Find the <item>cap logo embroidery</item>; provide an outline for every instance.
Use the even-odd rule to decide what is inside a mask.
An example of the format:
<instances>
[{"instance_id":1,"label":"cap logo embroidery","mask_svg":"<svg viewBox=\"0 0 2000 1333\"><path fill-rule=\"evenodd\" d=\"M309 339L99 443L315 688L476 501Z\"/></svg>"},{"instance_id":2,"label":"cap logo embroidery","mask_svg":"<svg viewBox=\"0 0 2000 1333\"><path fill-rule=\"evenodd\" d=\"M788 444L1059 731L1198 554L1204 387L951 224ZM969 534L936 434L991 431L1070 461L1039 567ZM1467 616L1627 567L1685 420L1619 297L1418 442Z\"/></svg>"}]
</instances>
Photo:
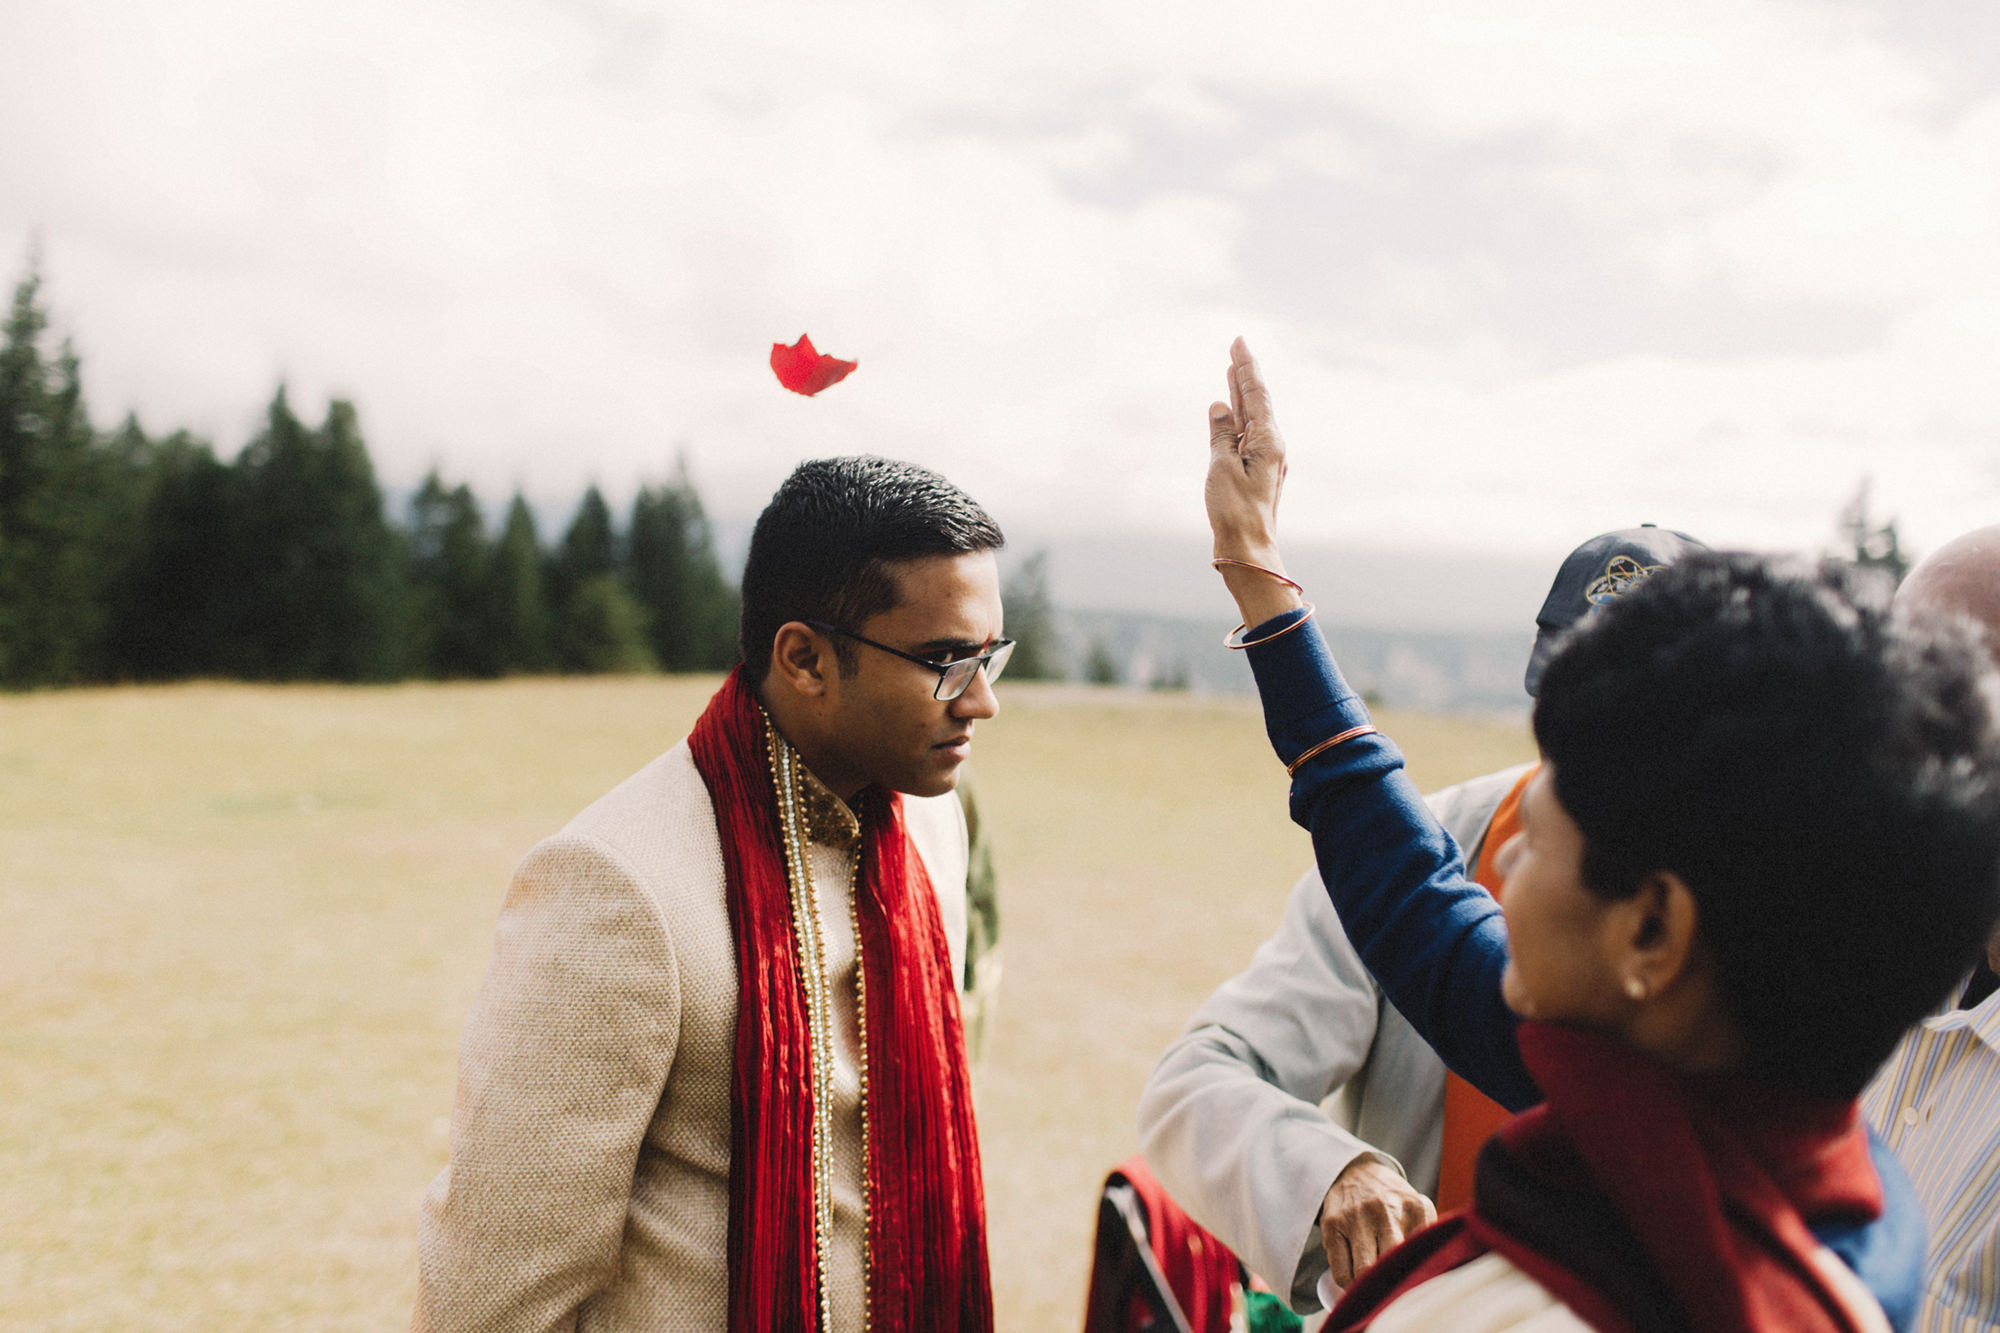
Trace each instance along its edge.
<instances>
[{"instance_id":1,"label":"cap logo embroidery","mask_svg":"<svg viewBox=\"0 0 2000 1333\"><path fill-rule=\"evenodd\" d=\"M1630 556L1620 555L1614 557L1608 562L1604 573L1590 583L1584 591L1585 598L1592 606L1601 605L1621 597L1665 567L1660 564L1642 565Z\"/></svg>"}]
</instances>

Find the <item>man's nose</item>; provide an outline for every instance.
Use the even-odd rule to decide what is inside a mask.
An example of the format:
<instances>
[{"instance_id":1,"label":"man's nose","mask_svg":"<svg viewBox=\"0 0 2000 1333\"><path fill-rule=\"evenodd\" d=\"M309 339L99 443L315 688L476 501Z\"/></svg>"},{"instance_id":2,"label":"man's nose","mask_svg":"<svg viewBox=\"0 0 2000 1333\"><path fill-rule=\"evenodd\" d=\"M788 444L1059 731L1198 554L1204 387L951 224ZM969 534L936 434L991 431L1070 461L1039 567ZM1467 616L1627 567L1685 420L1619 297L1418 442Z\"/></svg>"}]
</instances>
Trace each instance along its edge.
<instances>
[{"instance_id":1,"label":"man's nose","mask_svg":"<svg viewBox=\"0 0 2000 1333\"><path fill-rule=\"evenodd\" d=\"M987 719L996 716L998 711L998 699L992 684L988 679L986 670L982 667L974 673L973 678L963 693L949 703L948 710L951 716L961 719Z\"/></svg>"}]
</instances>

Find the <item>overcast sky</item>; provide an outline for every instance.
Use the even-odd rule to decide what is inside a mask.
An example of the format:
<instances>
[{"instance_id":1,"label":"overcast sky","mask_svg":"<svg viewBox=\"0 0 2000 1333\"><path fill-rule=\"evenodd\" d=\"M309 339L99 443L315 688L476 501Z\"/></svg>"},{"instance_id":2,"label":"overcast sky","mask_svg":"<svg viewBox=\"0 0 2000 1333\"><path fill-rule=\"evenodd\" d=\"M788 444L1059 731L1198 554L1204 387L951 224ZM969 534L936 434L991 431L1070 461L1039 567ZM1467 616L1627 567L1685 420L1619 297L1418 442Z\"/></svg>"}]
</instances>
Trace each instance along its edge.
<instances>
[{"instance_id":1,"label":"overcast sky","mask_svg":"<svg viewBox=\"0 0 2000 1333\"><path fill-rule=\"evenodd\" d=\"M1422 4L646 4L591 0L10 0L0 11L0 258L18 275L37 236L57 327L76 341L96 419L195 429L233 455L282 376L304 415L351 396L386 486L407 489L433 464L496 499L517 486L562 509L593 479L617 502L684 450L712 510L744 517L799 458L867 450L935 465L1023 533L1199 528L1206 403L1218 394L1229 338L1244 332L1267 365L1293 455L1289 531L1319 539L1558 552L1592 531L1647 519L1733 544L1824 546L1840 504L1864 475L1916 548L2000 516L2000 17L1991 0L1776 3L1772 0L1435 0ZM767 369L769 346L804 333L861 369L816 399L785 393Z\"/></svg>"}]
</instances>

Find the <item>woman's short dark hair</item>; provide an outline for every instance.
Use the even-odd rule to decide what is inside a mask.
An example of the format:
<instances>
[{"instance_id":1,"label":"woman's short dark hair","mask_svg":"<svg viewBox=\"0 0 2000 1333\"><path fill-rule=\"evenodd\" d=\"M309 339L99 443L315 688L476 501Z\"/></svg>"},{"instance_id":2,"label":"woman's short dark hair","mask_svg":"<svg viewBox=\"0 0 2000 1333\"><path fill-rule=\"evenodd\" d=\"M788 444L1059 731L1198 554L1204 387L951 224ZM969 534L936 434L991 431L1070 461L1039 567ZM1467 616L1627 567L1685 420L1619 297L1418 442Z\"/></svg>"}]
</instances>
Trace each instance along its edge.
<instances>
[{"instance_id":1,"label":"woman's short dark hair","mask_svg":"<svg viewBox=\"0 0 2000 1333\"><path fill-rule=\"evenodd\" d=\"M1582 874L1594 893L1623 898L1654 870L1675 872L1698 901L1701 938L1716 960L1723 1002L1742 1036L1751 1070L1803 1091L1849 1097L1862 1089L1907 1027L1933 1008L1972 963L2000 908L2000 756L1988 686L1992 667L1975 637L1961 626L1916 625L1892 614L1887 580L1833 561L1816 567L1743 554L1693 553L1583 624L1547 669L1534 716L1535 737L1554 768L1557 795L1587 840Z\"/></svg>"},{"instance_id":2,"label":"woman's short dark hair","mask_svg":"<svg viewBox=\"0 0 2000 1333\"><path fill-rule=\"evenodd\" d=\"M914 558L995 550L1005 543L1000 529L977 503L938 474L910 463L875 457L847 457L809 461L799 465L779 488L755 524L743 580L739 640L746 677L755 685L766 676L777 629L793 620L819 620L851 629L898 604L898 588L888 564ZM852 670L853 645L836 638L836 653L844 672Z\"/></svg>"}]
</instances>

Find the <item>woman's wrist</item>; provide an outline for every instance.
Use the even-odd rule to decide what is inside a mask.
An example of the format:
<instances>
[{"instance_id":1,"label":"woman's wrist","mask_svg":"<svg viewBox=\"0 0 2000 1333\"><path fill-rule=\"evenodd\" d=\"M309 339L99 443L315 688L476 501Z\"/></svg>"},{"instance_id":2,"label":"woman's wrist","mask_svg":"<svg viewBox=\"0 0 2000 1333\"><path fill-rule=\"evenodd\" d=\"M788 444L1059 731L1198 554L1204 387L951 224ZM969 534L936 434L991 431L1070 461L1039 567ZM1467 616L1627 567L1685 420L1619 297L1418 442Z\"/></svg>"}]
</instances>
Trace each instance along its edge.
<instances>
[{"instance_id":1,"label":"woman's wrist","mask_svg":"<svg viewBox=\"0 0 2000 1333\"><path fill-rule=\"evenodd\" d=\"M1252 628L1274 617L1299 608L1305 604L1297 585L1289 580L1275 544L1224 543L1218 540L1215 548L1216 566L1236 603L1244 626Z\"/></svg>"}]
</instances>

